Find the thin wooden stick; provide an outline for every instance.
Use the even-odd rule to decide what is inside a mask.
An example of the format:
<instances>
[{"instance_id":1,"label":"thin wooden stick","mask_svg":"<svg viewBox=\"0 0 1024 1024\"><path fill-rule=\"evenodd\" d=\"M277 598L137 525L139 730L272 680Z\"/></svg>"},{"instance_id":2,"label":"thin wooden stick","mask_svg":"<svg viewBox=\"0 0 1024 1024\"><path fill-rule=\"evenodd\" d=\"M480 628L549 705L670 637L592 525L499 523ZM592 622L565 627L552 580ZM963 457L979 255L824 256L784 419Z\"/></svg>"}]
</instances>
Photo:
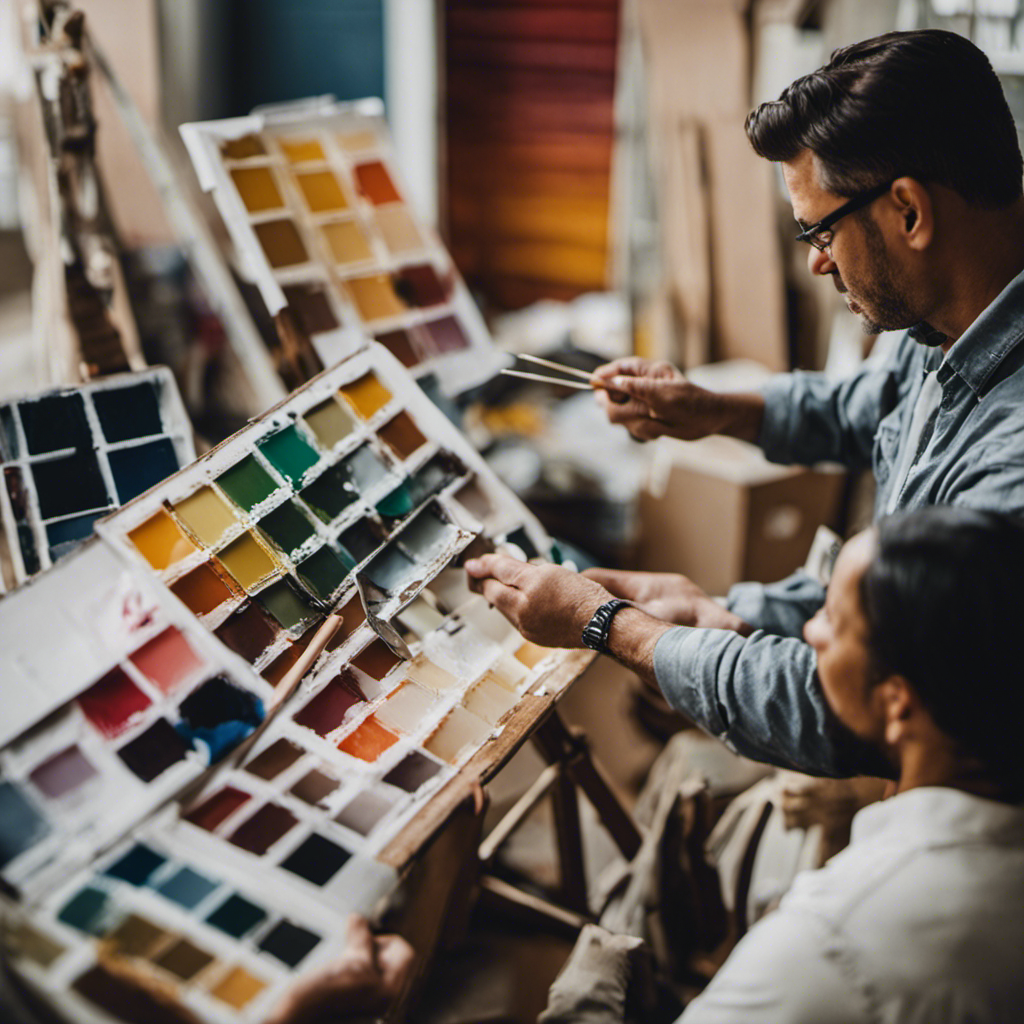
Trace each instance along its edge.
<instances>
[{"instance_id":1,"label":"thin wooden stick","mask_svg":"<svg viewBox=\"0 0 1024 1024\"><path fill-rule=\"evenodd\" d=\"M344 622L341 613L331 613L324 621L305 650L293 666L281 679L274 689L271 701L271 710L277 709L291 695L302 678L339 629Z\"/></svg>"},{"instance_id":2,"label":"thin wooden stick","mask_svg":"<svg viewBox=\"0 0 1024 1024\"><path fill-rule=\"evenodd\" d=\"M515 356L520 359L553 369L558 370L562 372L587 381L592 381L593 377L592 373L568 366L530 354L520 353Z\"/></svg>"},{"instance_id":3,"label":"thin wooden stick","mask_svg":"<svg viewBox=\"0 0 1024 1024\"><path fill-rule=\"evenodd\" d=\"M502 374L530 380L553 384L576 390L591 390L595 389L610 390L605 384L593 380L589 384L570 380L508 369L500 369Z\"/></svg>"}]
</instances>

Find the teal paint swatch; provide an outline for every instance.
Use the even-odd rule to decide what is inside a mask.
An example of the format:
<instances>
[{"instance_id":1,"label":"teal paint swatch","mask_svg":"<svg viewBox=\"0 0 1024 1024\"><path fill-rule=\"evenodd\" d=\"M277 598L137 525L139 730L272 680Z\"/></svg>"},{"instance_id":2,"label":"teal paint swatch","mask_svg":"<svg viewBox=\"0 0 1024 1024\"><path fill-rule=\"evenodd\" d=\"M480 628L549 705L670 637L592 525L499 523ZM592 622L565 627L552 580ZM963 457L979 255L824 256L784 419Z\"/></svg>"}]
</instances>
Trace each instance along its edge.
<instances>
[{"instance_id":1,"label":"teal paint swatch","mask_svg":"<svg viewBox=\"0 0 1024 1024\"><path fill-rule=\"evenodd\" d=\"M108 901L106 893L87 886L74 896L62 909L57 916L60 921L85 933L99 936L104 934L106 930Z\"/></svg>"},{"instance_id":2,"label":"teal paint swatch","mask_svg":"<svg viewBox=\"0 0 1024 1024\"><path fill-rule=\"evenodd\" d=\"M267 917L266 911L238 895L232 895L206 918L208 924L235 938L240 938Z\"/></svg>"},{"instance_id":3,"label":"teal paint swatch","mask_svg":"<svg viewBox=\"0 0 1024 1024\"><path fill-rule=\"evenodd\" d=\"M270 615L285 629L291 629L309 619L315 612L288 581L283 580L262 591L256 599Z\"/></svg>"},{"instance_id":4,"label":"teal paint swatch","mask_svg":"<svg viewBox=\"0 0 1024 1024\"><path fill-rule=\"evenodd\" d=\"M266 538L284 553L289 554L301 546L315 534L315 529L292 500L286 502L260 520L258 524L259 530Z\"/></svg>"},{"instance_id":5,"label":"teal paint swatch","mask_svg":"<svg viewBox=\"0 0 1024 1024\"><path fill-rule=\"evenodd\" d=\"M349 476L339 464L331 467L301 491L300 496L319 518L328 523L338 517L358 497L357 493L349 481Z\"/></svg>"},{"instance_id":6,"label":"teal paint swatch","mask_svg":"<svg viewBox=\"0 0 1024 1024\"><path fill-rule=\"evenodd\" d=\"M318 461L318 453L299 433L296 427L292 425L283 429L258 445L261 452L281 475L287 478L294 484L300 483L306 471Z\"/></svg>"},{"instance_id":7,"label":"teal paint swatch","mask_svg":"<svg viewBox=\"0 0 1024 1024\"><path fill-rule=\"evenodd\" d=\"M253 456L247 456L216 479L216 482L232 501L245 511L249 511L270 496L277 488L277 484Z\"/></svg>"},{"instance_id":8,"label":"teal paint swatch","mask_svg":"<svg viewBox=\"0 0 1024 1024\"><path fill-rule=\"evenodd\" d=\"M406 515L416 507L412 492L404 482L397 487L380 501L376 507L381 516L390 519L398 519Z\"/></svg>"},{"instance_id":9,"label":"teal paint swatch","mask_svg":"<svg viewBox=\"0 0 1024 1024\"><path fill-rule=\"evenodd\" d=\"M348 573L348 568L337 554L331 548L324 546L297 566L299 576L321 600L328 600L343 582Z\"/></svg>"}]
</instances>

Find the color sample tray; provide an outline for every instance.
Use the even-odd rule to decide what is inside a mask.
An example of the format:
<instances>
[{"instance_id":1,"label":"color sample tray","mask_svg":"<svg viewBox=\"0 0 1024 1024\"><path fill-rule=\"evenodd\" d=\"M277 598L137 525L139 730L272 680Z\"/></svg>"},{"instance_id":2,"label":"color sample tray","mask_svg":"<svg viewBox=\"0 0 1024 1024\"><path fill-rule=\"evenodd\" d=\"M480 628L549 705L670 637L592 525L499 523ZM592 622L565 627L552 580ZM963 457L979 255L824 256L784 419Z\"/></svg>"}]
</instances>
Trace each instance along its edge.
<instances>
[{"instance_id":1,"label":"color sample tray","mask_svg":"<svg viewBox=\"0 0 1024 1024\"><path fill-rule=\"evenodd\" d=\"M272 315L287 306L327 367L359 348L367 334L381 342L416 376L435 373L445 394L454 395L490 378L503 363L462 280L437 235L415 217L395 168L393 148L378 99L348 104L308 101L236 119L182 125L181 130L203 188L211 191L234 242Z\"/></svg>"},{"instance_id":2,"label":"color sample tray","mask_svg":"<svg viewBox=\"0 0 1024 1024\"><path fill-rule=\"evenodd\" d=\"M0 603L0 684L8 714L0 739L0 875L22 894L8 944L18 969L76 1021L109 1021L119 998L118 983L103 966L112 958L209 1021L261 1020L289 983L292 972L322 965L342 947L346 911L369 913L398 877L374 858L494 735L543 673L537 653L467 585L460 561L467 553L509 544L533 556L553 550L543 530L385 348L372 343L312 381L233 437L98 524L99 539ZM263 721L271 690L300 655L331 609L341 609L345 624L255 742L242 744Z\"/></svg>"},{"instance_id":3,"label":"color sample tray","mask_svg":"<svg viewBox=\"0 0 1024 1024\"><path fill-rule=\"evenodd\" d=\"M0 555L0 590L11 589L67 554L92 534L95 522L111 510L137 496L195 458L191 427L170 369L159 367L136 373L113 376L94 383L51 390L0 404L0 455L3 465L4 486L0 491L0 518L3 524L4 551Z\"/></svg>"}]
</instances>

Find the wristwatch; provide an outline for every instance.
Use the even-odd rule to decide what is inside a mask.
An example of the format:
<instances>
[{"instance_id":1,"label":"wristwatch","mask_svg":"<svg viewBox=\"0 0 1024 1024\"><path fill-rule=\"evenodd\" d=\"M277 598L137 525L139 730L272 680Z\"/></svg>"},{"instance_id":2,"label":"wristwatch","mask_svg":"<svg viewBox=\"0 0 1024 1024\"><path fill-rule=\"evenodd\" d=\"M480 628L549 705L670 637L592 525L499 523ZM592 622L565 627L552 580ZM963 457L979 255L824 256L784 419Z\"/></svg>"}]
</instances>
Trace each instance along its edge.
<instances>
[{"instance_id":1,"label":"wristwatch","mask_svg":"<svg viewBox=\"0 0 1024 1024\"><path fill-rule=\"evenodd\" d=\"M631 602L623 599L612 599L599 607L583 630L581 639L584 646L600 653L606 653L608 638L613 618L621 608L631 606Z\"/></svg>"}]
</instances>

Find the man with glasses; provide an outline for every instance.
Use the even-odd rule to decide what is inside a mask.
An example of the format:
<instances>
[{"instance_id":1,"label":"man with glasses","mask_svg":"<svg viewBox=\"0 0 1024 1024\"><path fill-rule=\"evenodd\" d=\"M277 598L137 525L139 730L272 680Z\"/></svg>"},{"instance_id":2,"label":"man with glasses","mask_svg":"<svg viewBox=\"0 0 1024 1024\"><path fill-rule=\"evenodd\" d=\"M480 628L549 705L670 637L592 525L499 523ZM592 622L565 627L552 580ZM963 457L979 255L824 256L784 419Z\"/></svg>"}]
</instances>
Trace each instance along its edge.
<instances>
[{"instance_id":1,"label":"man with glasses","mask_svg":"<svg viewBox=\"0 0 1024 1024\"><path fill-rule=\"evenodd\" d=\"M760 393L721 395L699 389L669 364L627 358L601 368L595 375L620 394L597 393L610 418L641 440L667 435L691 441L717 432L758 443L771 461L809 465L826 460L875 471L876 515L944 503L1024 515L1024 170L1015 127L998 79L984 54L962 36L935 30L887 34L837 51L827 65L787 87L778 100L760 105L747 119L747 135L759 156L780 163L813 275L829 277L868 332L908 329L890 360L836 384L813 372L778 375ZM618 600L598 610L582 641L624 661L651 659L658 684L670 703L745 756L819 775L891 774L891 769L835 724L816 684L813 651L798 638L825 598L822 585L802 573L773 585L739 584L722 607L681 575L593 570L588 574ZM505 610L515 622L541 614L547 642L571 643L587 581L491 557L469 565L480 586L488 577L509 584ZM680 628L663 630L652 645L649 619L628 609L629 602Z\"/></svg>"}]
</instances>

